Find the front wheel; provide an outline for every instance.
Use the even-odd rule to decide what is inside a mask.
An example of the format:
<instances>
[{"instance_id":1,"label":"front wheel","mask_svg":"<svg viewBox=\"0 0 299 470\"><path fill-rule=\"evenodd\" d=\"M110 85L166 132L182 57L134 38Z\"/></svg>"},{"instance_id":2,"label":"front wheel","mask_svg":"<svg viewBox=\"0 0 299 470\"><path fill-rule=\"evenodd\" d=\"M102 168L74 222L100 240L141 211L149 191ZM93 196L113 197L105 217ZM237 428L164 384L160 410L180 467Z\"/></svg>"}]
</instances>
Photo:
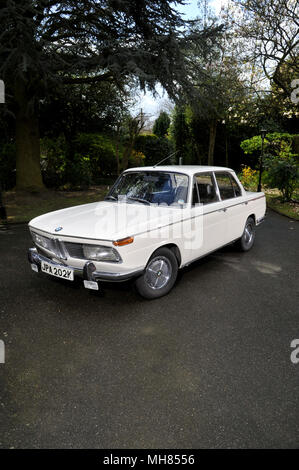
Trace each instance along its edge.
<instances>
[{"instance_id":1,"label":"front wheel","mask_svg":"<svg viewBox=\"0 0 299 470\"><path fill-rule=\"evenodd\" d=\"M147 299L153 299L161 297L167 294L172 288L176 280L178 271L178 263L175 255L169 248L160 248L152 255L148 263L142 276L137 279L135 285L140 295Z\"/></svg>"},{"instance_id":2,"label":"front wheel","mask_svg":"<svg viewBox=\"0 0 299 470\"><path fill-rule=\"evenodd\" d=\"M250 250L252 247L254 243L256 231L254 218L250 217L249 217L246 222L244 230L242 236L238 242L238 246L240 250L245 252Z\"/></svg>"}]
</instances>

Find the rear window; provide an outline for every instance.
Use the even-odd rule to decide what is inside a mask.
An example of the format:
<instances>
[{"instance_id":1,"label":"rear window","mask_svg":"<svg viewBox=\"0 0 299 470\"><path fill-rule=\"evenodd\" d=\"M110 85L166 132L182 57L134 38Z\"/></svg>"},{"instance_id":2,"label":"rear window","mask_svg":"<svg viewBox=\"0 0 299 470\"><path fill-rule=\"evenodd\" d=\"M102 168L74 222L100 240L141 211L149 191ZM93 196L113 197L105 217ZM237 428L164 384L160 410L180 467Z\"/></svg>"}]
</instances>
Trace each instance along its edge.
<instances>
[{"instance_id":1,"label":"rear window","mask_svg":"<svg viewBox=\"0 0 299 470\"><path fill-rule=\"evenodd\" d=\"M221 198L223 200L230 199L236 197L241 196L241 191L239 186L232 176L228 173L217 173L215 174L219 189Z\"/></svg>"}]
</instances>

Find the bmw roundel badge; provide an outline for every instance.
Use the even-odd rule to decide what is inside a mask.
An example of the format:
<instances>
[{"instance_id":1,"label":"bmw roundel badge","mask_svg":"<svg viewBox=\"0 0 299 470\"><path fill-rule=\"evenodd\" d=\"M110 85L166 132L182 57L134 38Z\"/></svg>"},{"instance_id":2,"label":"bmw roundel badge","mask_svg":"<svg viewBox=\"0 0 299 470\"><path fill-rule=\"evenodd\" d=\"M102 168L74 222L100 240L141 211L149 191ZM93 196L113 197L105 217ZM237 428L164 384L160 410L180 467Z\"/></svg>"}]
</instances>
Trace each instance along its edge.
<instances>
[{"instance_id":1,"label":"bmw roundel badge","mask_svg":"<svg viewBox=\"0 0 299 470\"><path fill-rule=\"evenodd\" d=\"M60 226L56 228L55 227L55 232L59 232L60 231L64 228Z\"/></svg>"}]
</instances>

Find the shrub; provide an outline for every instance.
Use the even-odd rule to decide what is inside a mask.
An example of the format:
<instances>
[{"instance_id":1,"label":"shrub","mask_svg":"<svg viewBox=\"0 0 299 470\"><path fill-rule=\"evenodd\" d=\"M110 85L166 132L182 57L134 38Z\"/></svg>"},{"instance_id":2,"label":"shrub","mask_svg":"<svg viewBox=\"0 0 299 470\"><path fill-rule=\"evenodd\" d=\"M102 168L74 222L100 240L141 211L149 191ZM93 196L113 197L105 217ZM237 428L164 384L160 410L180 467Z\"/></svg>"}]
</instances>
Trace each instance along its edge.
<instances>
[{"instance_id":1,"label":"shrub","mask_svg":"<svg viewBox=\"0 0 299 470\"><path fill-rule=\"evenodd\" d=\"M133 151L129 159L130 168L131 167L135 167L144 166L145 156L142 152L134 150Z\"/></svg>"},{"instance_id":2,"label":"shrub","mask_svg":"<svg viewBox=\"0 0 299 470\"><path fill-rule=\"evenodd\" d=\"M258 171L253 169L248 166L244 166L239 177L240 180L245 189L250 190L256 190L256 188L258 183L258 179L259 175L258 176Z\"/></svg>"},{"instance_id":3,"label":"shrub","mask_svg":"<svg viewBox=\"0 0 299 470\"><path fill-rule=\"evenodd\" d=\"M91 185L93 180L92 175L92 169L90 159L89 157L83 157L78 154L75 154L75 158L70 163L68 161L66 178L72 189L87 189Z\"/></svg>"},{"instance_id":4,"label":"shrub","mask_svg":"<svg viewBox=\"0 0 299 470\"><path fill-rule=\"evenodd\" d=\"M67 158L68 152L68 144L64 136L53 139L46 137L41 140L41 162L44 181L47 187L82 188L87 188L91 183L101 184L103 179L116 174L116 162L114 141L109 137L100 134L86 133L81 133L71 142L72 148L72 158Z\"/></svg>"},{"instance_id":5,"label":"shrub","mask_svg":"<svg viewBox=\"0 0 299 470\"><path fill-rule=\"evenodd\" d=\"M41 165L43 177L44 182L47 187L52 187L56 188L66 184L66 142L64 136L60 136L55 139L45 137L41 139Z\"/></svg>"},{"instance_id":6,"label":"shrub","mask_svg":"<svg viewBox=\"0 0 299 470\"><path fill-rule=\"evenodd\" d=\"M151 134L145 135L140 135L136 138L135 147L136 152L142 152L145 156L144 164L150 166L156 164L164 158L171 154L174 150L173 144L166 138L162 138ZM168 161L166 164L170 162Z\"/></svg>"},{"instance_id":7,"label":"shrub","mask_svg":"<svg viewBox=\"0 0 299 470\"><path fill-rule=\"evenodd\" d=\"M89 159L93 182L97 183L99 178L107 176L115 175L117 171L115 149L115 145L112 139L108 136L100 134L80 133L74 141L76 154L79 159L81 156Z\"/></svg>"},{"instance_id":8,"label":"shrub","mask_svg":"<svg viewBox=\"0 0 299 470\"><path fill-rule=\"evenodd\" d=\"M265 144L265 151L264 166L266 170L263 176L263 180L269 187L278 189L281 191L283 201L290 201L294 193L298 186L298 154L293 153L292 149L295 148L296 138L299 136L286 133L273 133L266 135ZM241 143L241 147L246 154L251 154L261 151L261 136L256 136L250 139L245 140ZM245 172L245 181L246 179L246 170Z\"/></svg>"},{"instance_id":9,"label":"shrub","mask_svg":"<svg viewBox=\"0 0 299 470\"><path fill-rule=\"evenodd\" d=\"M279 148L282 141L287 142L292 145L297 135L286 133L280 133L277 132L273 133L267 133L264 143L264 148L266 152L271 153L276 153ZM245 154L250 155L257 153L260 155L262 144L262 139L260 134L249 139L243 140L240 145Z\"/></svg>"},{"instance_id":10,"label":"shrub","mask_svg":"<svg viewBox=\"0 0 299 470\"><path fill-rule=\"evenodd\" d=\"M281 192L283 201L289 201L291 200L296 189L298 188L299 178L297 154L293 154L291 150L291 144L285 141L281 141L279 151L277 156L267 155L265 161L265 166L268 170L267 179L267 184L273 188L278 188Z\"/></svg>"}]
</instances>

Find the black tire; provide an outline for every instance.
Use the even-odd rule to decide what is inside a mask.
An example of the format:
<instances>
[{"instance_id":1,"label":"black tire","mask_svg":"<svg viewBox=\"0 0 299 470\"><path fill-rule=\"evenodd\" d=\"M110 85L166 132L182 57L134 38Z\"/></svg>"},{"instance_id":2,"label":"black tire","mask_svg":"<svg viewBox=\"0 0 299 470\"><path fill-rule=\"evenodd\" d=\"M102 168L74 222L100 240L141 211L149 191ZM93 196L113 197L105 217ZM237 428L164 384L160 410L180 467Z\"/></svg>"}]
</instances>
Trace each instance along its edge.
<instances>
[{"instance_id":1,"label":"black tire","mask_svg":"<svg viewBox=\"0 0 299 470\"><path fill-rule=\"evenodd\" d=\"M246 222L245 226L244 231L241 238L238 240L237 245L240 250L244 252L246 252L250 250L254 244L256 232L256 228L255 221L253 217L249 217Z\"/></svg>"},{"instance_id":2,"label":"black tire","mask_svg":"<svg viewBox=\"0 0 299 470\"><path fill-rule=\"evenodd\" d=\"M153 299L161 297L169 293L173 286L176 280L178 272L178 262L174 253L169 248L161 248L155 251L148 262L143 275L136 280L135 285L138 292L141 296L147 299Z\"/></svg>"}]
</instances>

